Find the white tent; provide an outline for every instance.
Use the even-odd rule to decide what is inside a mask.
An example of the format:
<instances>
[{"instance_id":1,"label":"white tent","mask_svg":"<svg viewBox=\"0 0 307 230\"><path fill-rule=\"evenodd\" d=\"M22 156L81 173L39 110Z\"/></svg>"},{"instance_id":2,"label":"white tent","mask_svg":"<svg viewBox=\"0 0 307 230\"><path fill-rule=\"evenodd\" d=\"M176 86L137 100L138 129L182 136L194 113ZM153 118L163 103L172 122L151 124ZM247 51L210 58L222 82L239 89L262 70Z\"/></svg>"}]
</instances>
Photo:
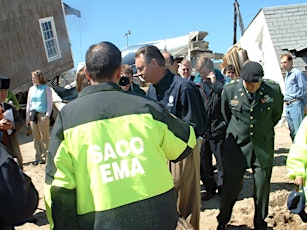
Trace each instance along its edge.
<instances>
[{"instance_id":1,"label":"white tent","mask_svg":"<svg viewBox=\"0 0 307 230\"><path fill-rule=\"evenodd\" d=\"M279 60L276 53L266 21L264 15L263 11L260 11L259 13L252 22L246 30L243 35L238 42L238 46L246 50L248 54L249 60L259 62L262 66L264 70L264 74L265 74L264 78L271 79L279 83L282 91L284 94L284 81L281 70Z\"/></svg>"},{"instance_id":2,"label":"white tent","mask_svg":"<svg viewBox=\"0 0 307 230\"><path fill-rule=\"evenodd\" d=\"M283 76L284 70L281 70L280 59L281 54L290 53L293 57L293 66L306 73L307 47L307 29L306 25L307 17L306 13L307 7L307 3L299 4L262 8L258 13L244 32L237 45L246 50L250 60L258 62L262 64L264 70L265 78L274 80L279 83L283 94L285 90L284 80ZM285 119L285 109L282 120L281 118L280 124L286 124Z\"/></svg>"},{"instance_id":3,"label":"white tent","mask_svg":"<svg viewBox=\"0 0 307 230\"><path fill-rule=\"evenodd\" d=\"M282 74L280 65L271 37L264 14L263 10L261 10L248 27L245 31L243 35L238 42L238 46L246 50L248 55L249 60L258 62L262 65L264 72L264 78L271 79L279 83L279 84L284 95L285 90L285 86L284 81ZM287 126L286 118L285 109L283 111L282 118L279 123L281 126L283 125Z\"/></svg>"}]
</instances>

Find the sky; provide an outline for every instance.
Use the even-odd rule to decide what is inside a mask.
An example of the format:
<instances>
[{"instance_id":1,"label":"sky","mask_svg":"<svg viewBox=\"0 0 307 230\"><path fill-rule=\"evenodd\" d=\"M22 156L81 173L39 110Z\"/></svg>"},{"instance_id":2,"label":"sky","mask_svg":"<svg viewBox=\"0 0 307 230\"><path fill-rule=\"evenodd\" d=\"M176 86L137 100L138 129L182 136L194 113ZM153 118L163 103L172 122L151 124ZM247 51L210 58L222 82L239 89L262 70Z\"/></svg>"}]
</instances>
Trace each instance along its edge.
<instances>
[{"instance_id":1,"label":"sky","mask_svg":"<svg viewBox=\"0 0 307 230\"><path fill-rule=\"evenodd\" d=\"M160 0L152 1L130 0L63 0L63 2L76 9L81 10L81 19L73 15L66 15L66 24L71 45L75 68L77 68L79 62L84 62L86 51L90 45L98 43L102 41L109 41L116 45L120 50L129 45L182 36L187 35L193 31L205 31L209 34L203 39L209 43L209 49L215 53L226 53L233 43L234 27L234 0L184 0ZM279 6L302 3L306 3L306 0L238 0L241 15L245 30L250 23L261 9L265 7ZM237 42L241 35L241 31L238 19L237 24ZM131 34L124 36L130 30Z\"/></svg>"}]
</instances>

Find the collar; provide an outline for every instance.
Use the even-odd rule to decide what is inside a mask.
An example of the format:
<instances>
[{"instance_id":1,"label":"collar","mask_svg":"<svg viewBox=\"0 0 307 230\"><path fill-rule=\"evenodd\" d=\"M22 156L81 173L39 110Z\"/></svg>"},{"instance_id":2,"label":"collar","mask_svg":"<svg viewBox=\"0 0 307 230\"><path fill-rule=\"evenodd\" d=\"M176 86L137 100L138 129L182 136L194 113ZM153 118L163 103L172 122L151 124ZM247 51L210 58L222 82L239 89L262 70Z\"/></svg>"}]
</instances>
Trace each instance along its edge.
<instances>
[{"instance_id":1,"label":"collar","mask_svg":"<svg viewBox=\"0 0 307 230\"><path fill-rule=\"evenodd\" d=\"M262 81L260 86L258 90L254 93L251 93L255 95L256 94L258 94L258 92L263 91L263 86L262 82L264 81ZM243 88L247 94L250 93L245 87L244 85L244 81L242 79L242 86Z\"/></svg>"},{"instance_id":2,"label":"collar","mask_svg":"<svg viewBox=\"0 0 307 230\"><path fill-rule=\"evenodd\" d=\"M241 80L240 78L240 82L241 81L239 85L238 90L235 94L234 99L239 99L248 105L249 105L248 97L247 96L249 92L245 89L242 78ZM255 103L253 103L253 106L256 106L258 102L258 99L263 97L264 93L264 87L263 80L259 88L253 95L255 99Z\"/></svg>"},{"instance_id":3,"label":"collar","mask_svg":"<svg viewBox=\"0 0 307 230\"><path fill-rule=\"evenodd\" d=\"M246 94L250 93L246 88L244 84L244 80L242 80L242 86L246 93Z\"/></svg>"},{"instance_id":4,"label":"collar","mask_svg":"<svg viewBox=\"0 0 307 230\"><path fill-rule=\"evenodd\" d=\"M291 67L291 69L290 70L286 72L286 76L287 76L292 73L292 72L294 68L295 67Z\"/></svg>"},{"instance_id":5,"label":"collar","mask_svg":"<svg viewBox=\"0 0 307 230\"><path fill-rule=\"evenodd\" d=\"M89 94L94 93L101 91L121 91L121 88L116 83L112 82L105 82L107 83L102 83L95 85L90 85L82 89L83 90L79 93L79 97L81 97Z\"/></svg>"},{"instance_id":6,"label":"collar","mask_svg":"<svg viewBox=\"0 0 307 230\"><path fill-rule=\"evenodd\" d=\"M171 84L173 81L173 79L175 75L168 70L167 71L167 72L165 76L155 85L153 85L156 89L158 91L164 91L169 88Z\"/></svg>"}]
</instances>

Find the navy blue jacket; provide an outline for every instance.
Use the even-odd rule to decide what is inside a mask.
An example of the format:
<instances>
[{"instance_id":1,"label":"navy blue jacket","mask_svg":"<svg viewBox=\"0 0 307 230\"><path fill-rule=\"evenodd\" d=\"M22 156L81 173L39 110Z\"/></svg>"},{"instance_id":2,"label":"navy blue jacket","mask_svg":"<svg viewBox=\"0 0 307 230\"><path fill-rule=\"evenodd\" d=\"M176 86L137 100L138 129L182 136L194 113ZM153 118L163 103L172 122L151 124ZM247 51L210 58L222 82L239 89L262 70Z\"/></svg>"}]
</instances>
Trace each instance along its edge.
<instances>
[{"instance_id":1,"label":"navy blue jacket","mask_svg":"<svg viewBox=\"0 0 307 230\"><path fill-rule=\"evenodd\" d=\"M191 81L183 78L179 76L175 75L168 71L167 73L160 81L157 85L151 84L147 92L147 96L161 103L166 106L171 113L180 118L186 122L194 128L196 136L203 136L205 133L207 121L207 116L203 102L199 90L195 84Z\"/></svg>"}]
</instances>

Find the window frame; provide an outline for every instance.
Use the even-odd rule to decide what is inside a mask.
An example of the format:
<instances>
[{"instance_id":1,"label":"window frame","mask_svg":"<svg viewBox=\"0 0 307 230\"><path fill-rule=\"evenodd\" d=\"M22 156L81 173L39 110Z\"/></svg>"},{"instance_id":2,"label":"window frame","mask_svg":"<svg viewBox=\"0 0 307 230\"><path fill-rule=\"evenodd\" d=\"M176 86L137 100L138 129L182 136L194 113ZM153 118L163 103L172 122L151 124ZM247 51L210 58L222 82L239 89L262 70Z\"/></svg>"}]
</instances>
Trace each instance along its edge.
<instances>
[{"instance_id":1,"label":"window frame","mask_svg":"<svg viewBox=\"0 0 307 230\"><path fill-rule=\"evenodd\" d=\"M39 19L39 24L43 42L44 44L45 52L48 62L51 62L60 58L61 58L61 54L57 35L56 27L54 22L54 18L51 16L52 17L48 17ZM45 24L49 23L47 30L43 27L43 25L47 25Z\"/></svg>"}]
</instances>

